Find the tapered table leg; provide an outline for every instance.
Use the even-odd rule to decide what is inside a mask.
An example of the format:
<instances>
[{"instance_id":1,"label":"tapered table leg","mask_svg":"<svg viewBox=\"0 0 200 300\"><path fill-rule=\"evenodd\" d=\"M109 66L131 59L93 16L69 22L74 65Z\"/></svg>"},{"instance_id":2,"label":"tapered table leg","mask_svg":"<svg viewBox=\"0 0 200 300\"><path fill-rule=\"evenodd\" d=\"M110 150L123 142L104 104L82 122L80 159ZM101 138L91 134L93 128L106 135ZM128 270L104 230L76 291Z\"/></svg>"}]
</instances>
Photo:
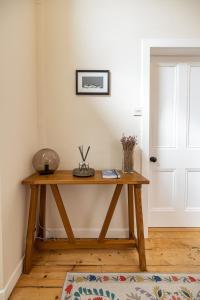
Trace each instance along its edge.
<instances>
[{"instance_id":1,"label":"tapered table leg","mask_svg":"<svg viewBox=\"0 0 200 300\"><path fill-rule=\"evenodd\" d=\"M133 239L134 237L134 213L133 192L133 186L132 184L128 184L128 208L129 224L129 239Z\"/></svg>"},{"instance_id":2,"label":"tapered table leg","mask_svg":"<svg viewBox=\"0 0 200 300\"><path fill-rule=\"evenodd\" d=\"M24 265L23 272L27 275L30 271L32 263L32 253L34 244L34 240L36 221L36 212L37 208L38 192L38 185L31 185L31 196L30 201L29 216L27 232L26 245L25 256L24 261Z\"/></svg>"},{"instance_id":3,"label":"tapered table leg","mask_svg":"<svg viewBox=\"0 0 200 300\"><path fill-rule=\"evenodd\" d=\"M46 185L41 185L40 188L40 202L39 219L39 223L38 236L43 239L45 239L46 235L45 229L46 223L45 225L46 215Z\"/></svg>"},{"instance_id":4,"label":"tapered table leg","mask_svg":"<svg viewBox=\"0 0 200 300\"><path fill-rule=\"evenodd\" d=\"M143 218L142 208L141 193L141 185L134 185L135 203L136 216L137 232L138 248L139 256L139 260L140 268L142 271L146 271L146 265L145 246L144 237Z\"/></svg>"}]
</instances>

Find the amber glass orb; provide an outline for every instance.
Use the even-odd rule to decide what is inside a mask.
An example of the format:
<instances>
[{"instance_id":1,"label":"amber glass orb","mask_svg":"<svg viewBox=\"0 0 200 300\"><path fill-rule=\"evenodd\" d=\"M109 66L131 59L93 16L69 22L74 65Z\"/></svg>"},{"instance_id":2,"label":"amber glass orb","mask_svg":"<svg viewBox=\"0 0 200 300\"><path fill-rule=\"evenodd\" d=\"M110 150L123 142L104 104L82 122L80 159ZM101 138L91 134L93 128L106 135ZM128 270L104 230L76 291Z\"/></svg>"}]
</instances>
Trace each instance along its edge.
<instances>
[{"instance_id":1,"label":"amber glass orb","mask_svg":"<svg viewBox=\"0 0 200 300\"><path fill-rule=\"evenodd\" d=\"M58 155L54 150L47 148L46 148L38 151L34 156L32 161L34 169L40 174L42 175L53 174L58 167L60 162L60 159Z\"/></svg>"}]
</instances>

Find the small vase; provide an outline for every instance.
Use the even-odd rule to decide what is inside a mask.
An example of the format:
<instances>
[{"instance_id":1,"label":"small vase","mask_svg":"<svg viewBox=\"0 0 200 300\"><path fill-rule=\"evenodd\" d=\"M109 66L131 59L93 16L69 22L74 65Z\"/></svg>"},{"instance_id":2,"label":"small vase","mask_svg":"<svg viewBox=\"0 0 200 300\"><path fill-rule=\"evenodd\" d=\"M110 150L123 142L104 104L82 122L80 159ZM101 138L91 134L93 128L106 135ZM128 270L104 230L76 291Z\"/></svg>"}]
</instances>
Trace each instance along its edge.
<instances>
[{"instance_id":1,"label":"small vase","mask_svg":"<svg viewBox=\"0 0 200 300\"><path fill-rule=\"evenodd\" d=\"M132 173L134 171L133 168L133 152L135 151L131 150L123 150L123 154L122 167L122 171L125 173Z\"/></svg>"}]
</instances>

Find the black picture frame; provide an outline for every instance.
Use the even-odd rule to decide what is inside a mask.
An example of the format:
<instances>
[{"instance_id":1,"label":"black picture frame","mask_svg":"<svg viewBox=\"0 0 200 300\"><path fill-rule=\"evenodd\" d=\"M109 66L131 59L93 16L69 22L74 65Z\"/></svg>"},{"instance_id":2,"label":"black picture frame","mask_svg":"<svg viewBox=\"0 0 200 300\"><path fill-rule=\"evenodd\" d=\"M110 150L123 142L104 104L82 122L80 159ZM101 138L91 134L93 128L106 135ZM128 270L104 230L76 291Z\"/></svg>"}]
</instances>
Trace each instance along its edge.
<instances>
[{"instance_id":1,"label":"black picture frame","mask_svg":"<svg viewBox=\"0 0 200 300\"><path fill-rule=\"evenodd\" d=\"M108 70L76 70L76 95L110 95L110 71Z\"/></svg>"}]
</instances>

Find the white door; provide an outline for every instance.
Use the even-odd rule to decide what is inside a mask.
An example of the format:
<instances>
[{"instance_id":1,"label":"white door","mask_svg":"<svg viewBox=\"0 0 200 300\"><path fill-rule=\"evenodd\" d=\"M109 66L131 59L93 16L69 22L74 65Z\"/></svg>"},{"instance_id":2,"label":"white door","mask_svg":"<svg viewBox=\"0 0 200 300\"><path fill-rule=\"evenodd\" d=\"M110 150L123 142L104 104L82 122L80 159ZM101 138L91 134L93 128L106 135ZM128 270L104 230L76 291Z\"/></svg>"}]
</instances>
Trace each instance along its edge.
<instances>
[{"instance_id":1,"label":"white door","mask_svg":"<svg viewBox=\"0 0 200 300\"><path fill-rule=\"evenodd\" d=\"M151 105L150 122L150 146L151 160L158 160L150 163L151 175L149 210L149 227L200 227L200 58L196 57L165 57L152 57L151 64Z\"/></svg>"}]
</instances>

